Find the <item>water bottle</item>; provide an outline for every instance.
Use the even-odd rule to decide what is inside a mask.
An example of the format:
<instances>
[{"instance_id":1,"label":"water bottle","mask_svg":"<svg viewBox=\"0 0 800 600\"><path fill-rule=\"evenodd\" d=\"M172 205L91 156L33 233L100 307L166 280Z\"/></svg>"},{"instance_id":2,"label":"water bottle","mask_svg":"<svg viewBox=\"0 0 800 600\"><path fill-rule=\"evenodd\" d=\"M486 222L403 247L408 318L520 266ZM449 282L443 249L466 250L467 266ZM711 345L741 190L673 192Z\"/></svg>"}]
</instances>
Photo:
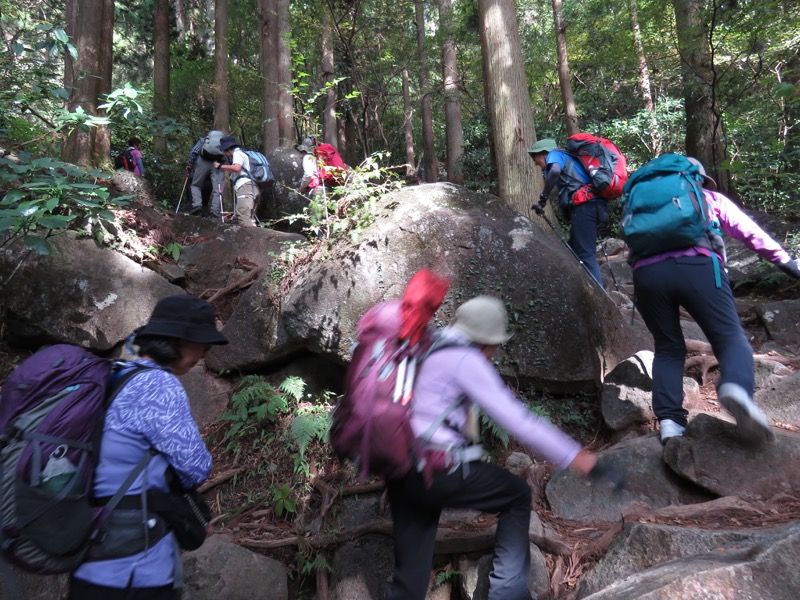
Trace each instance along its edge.
<instances>
[{"instance_id":1,"label":"water bottle","mask_svg":"<svg viewBox=\"0 0 800 600\"><path fill-rule=\"evenodd\" d=\"M61 492L70 482L75 477L74 481L68 495L80 495L83 491L83 482L81 476L76 474L77 468L66 455L68 448L66 445L59 445L51 454L41 474L41 488L53 494Z\"/></svg>"}]
</instances>

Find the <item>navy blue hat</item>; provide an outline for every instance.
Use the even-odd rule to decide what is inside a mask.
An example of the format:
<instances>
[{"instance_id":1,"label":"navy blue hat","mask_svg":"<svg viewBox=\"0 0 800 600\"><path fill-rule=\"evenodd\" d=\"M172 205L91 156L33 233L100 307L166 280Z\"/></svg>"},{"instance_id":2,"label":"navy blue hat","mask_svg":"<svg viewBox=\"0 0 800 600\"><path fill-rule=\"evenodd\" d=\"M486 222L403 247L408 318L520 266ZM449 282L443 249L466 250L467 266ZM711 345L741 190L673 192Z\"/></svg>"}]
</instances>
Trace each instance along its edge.
<instances>
[{"instance_id":1,"label":"navy blue hat","mask_svg":"<svg viewBox=\"0 0 800 600\"><path fill-rule=\"evenodd\" d=\"M229 344L228 339L216 329L215 313L212 305L205 300L188 294L183 294L162 298L156 305L147 324L136 330L135 335L140 336L154 336L181 339L189 342L201 344Z\"/></svg>"},{"instance_id":2,"label":"navy blue hat","mask_svg":"<svg viewBox=\"0 0 800 600\"><path fill-rule=\"evenodd\" d=\"M235 137L231 136L223 136L220 141L219 146L220 150L224 151L233 147L239 146L238 142L236 141Z\"/></svg>"}]
</instances>

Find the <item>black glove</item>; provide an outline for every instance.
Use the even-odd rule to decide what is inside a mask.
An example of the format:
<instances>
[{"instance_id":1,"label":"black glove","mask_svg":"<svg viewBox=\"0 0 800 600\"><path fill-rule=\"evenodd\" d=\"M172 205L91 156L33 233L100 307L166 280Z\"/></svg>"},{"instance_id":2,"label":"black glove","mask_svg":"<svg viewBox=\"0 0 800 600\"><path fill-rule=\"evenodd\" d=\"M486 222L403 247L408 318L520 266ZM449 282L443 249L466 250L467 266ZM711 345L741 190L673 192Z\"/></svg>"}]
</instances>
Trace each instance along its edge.
<instances>
[{"instance_id":1,"label":"black glove","mask_svg":"<svg viewBox=\"0 0 800 600\"><path fill-rule=\"evenodd\" d=\"M800 278L800 259L794 258L788 261L783 263L779 263L777 266L786 273L791 276L795 278Z\"/></svg>"},{"instance_id":2,"label":"black glove","mask_svg":"<svg viewBox=\"0 0 800 600\"><path fill-rule=\"evenodd\" d=\"M589 472L588 476L593 479L599 481L605 481L612 484L614 491L618 492L624 489L627 482L627 474L624 468L610 464L606 464L602 462L598 461L593 469Z\"/></svg>"},{"instance_id":3,"label":"black glove","mask_svg":"<svg viewBox=\"0 0 800 600\"><path fill-rule=\"evenodd\" d=\"M532 208L537 215L542 216L544 215L544 210L548 200L548 194L541 193L539 197L539 203L533 206Z\"/></svg>"}]
</instances>

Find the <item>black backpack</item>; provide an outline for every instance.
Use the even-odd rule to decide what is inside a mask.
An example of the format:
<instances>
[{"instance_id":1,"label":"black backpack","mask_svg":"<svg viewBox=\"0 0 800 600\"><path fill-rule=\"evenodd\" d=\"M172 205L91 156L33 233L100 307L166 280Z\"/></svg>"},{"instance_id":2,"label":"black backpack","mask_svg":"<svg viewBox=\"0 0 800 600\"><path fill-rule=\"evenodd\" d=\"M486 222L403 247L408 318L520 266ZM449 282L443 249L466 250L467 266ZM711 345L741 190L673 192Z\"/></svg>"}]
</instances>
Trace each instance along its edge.
<instances>
[{"instance_id":1,"label":"black backpack","mask_svg":"<svg viewBox=\"0 0 800 600\"><path fill-rule=\"evenodd\" d=\"M136 164L131 151L133 147L127 147L116 156L114 164L115 169L124 169L132 172L135 171Z\"/></svg>"}]
</instances>

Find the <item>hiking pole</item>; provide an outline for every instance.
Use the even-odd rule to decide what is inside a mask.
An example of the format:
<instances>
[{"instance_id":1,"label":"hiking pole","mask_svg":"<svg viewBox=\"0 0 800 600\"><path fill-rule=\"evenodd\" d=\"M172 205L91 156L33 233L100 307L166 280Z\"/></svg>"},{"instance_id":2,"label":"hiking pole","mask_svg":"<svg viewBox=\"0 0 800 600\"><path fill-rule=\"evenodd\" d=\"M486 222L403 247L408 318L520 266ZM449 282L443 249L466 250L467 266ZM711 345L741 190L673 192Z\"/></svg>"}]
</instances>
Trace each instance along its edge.
<instances>
[{"instance_id":1,"label":"hiking pole","mask_svg":"<svg viewBox=\"0 0 800 600\"><path fill-rule=\"evenodd\" d=\"M589 276L592 282L596 284L600 290L607 295L609 294L596 279L585 263L577 254L564 237L562 233L557 229L542 210L540 214L537 210L537 215L544 219L547 224L549 225L552 230L569 250L570 252L581 265Z\"/></svg>"},{"instance_id":2,"label":"hiking pole","mask_svg":"<svg viewBox=\"0 0 800 600\"><path fill-rule=\"evenodd\" d=\"M178 214L182 200L188 181L188 176L187 176L184 181L184 182L181 194L180 193L179 201L176 208L175 214Z\"/></svg>"},{"instance_id":3,"label":"hiking pole","mask_svg":"<svg viewBox=\"0 0 800 600\"><path fill-rule=\"evenodd\" d=\"M220 212L221 222L224 223L224 209L222 193L222 184L221 179L218 179L218 191L220 207ZM235 204L235 197L234 202Z\"/></svg>"}]
</instances>

